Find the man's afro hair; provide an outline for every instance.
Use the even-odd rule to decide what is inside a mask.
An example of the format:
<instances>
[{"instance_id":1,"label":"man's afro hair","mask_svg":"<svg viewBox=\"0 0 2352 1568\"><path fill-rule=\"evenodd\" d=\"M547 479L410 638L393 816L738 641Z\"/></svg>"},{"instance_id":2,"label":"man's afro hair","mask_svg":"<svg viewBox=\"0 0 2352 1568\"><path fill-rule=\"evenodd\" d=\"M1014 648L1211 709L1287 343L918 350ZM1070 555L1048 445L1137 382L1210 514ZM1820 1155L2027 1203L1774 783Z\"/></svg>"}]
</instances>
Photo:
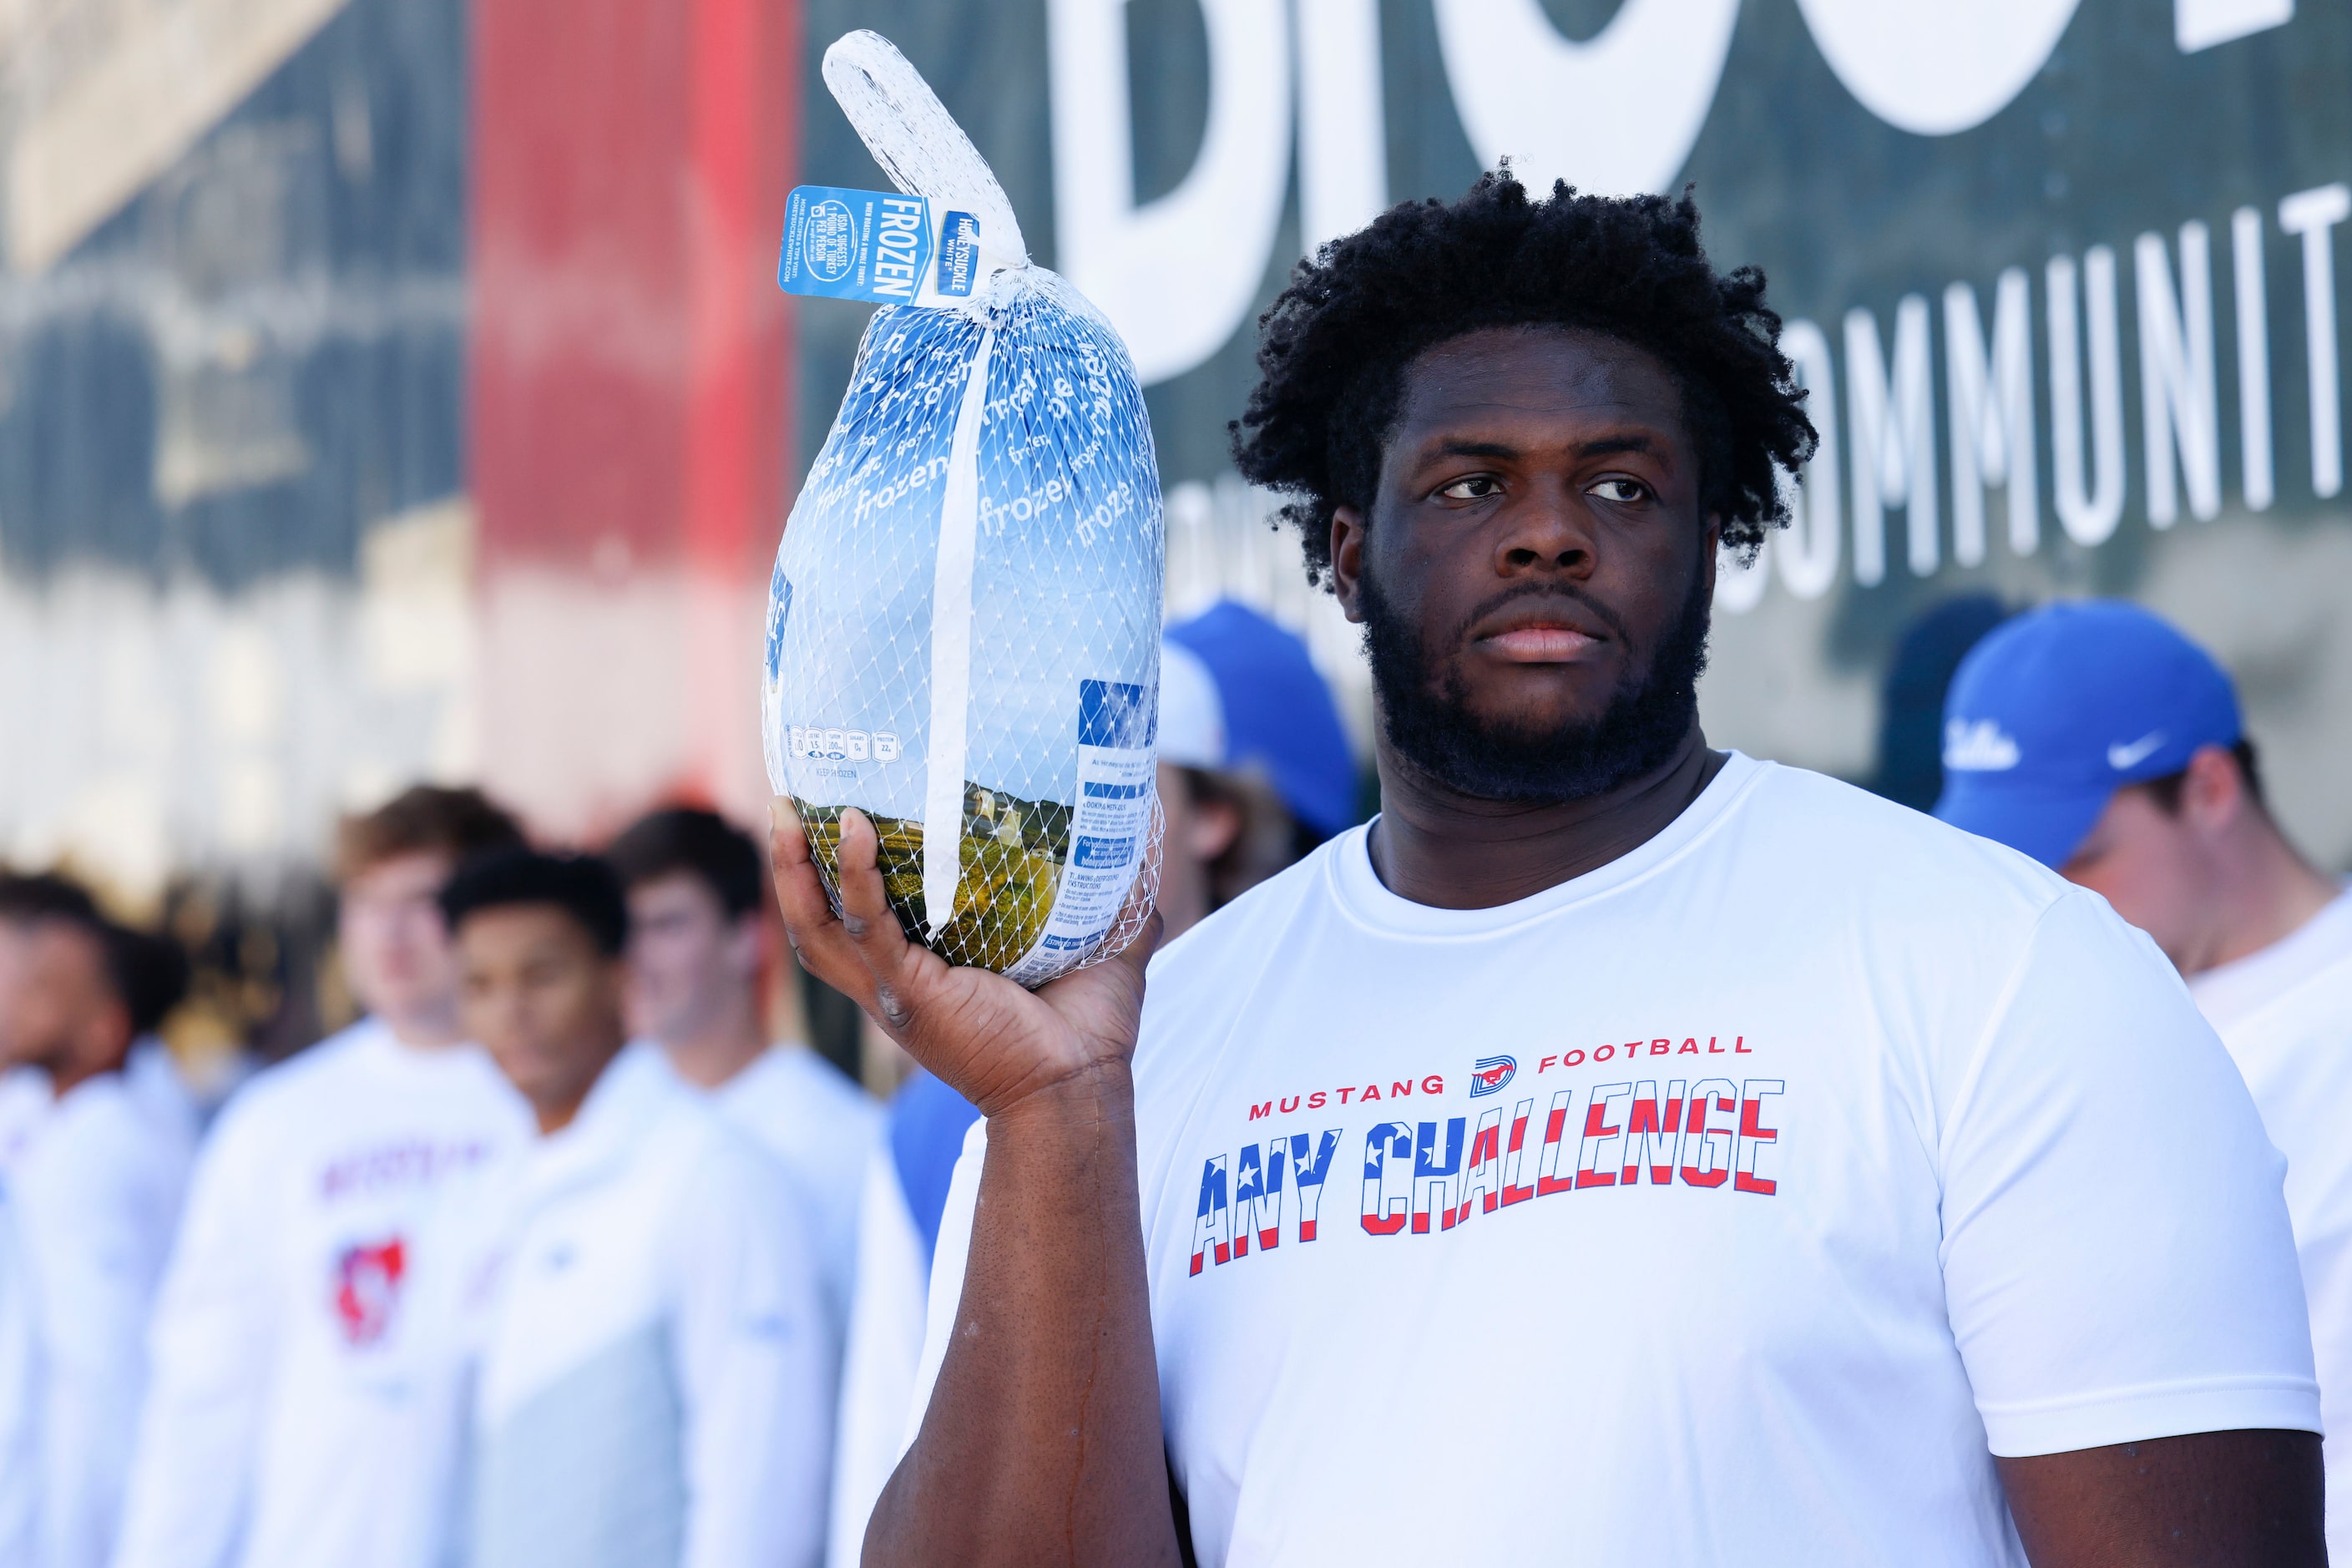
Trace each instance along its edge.
<instances>
[{"instance_id":1,"label":"man's afro hair","mask_svg":"<svg viewBox=\"0 0 2352 1568\"><path fill-rule=\"evenodd\" d=\"M1703 252L1695 202L1648 195L1615 199L1579 194L1561 181L1549 201L1534 201L1507 169L1483 176L1460 201L1402 204L1298 265L1290 284L1261 319L1260 380L1232 432L1235 462L1247 479L1294 497L1281 515L1299 530L1311 581L1328 574L1331 513L1338 504L1370 509L1384 443L1398 415L1406 367L1425 349L1485 327L1551 324L1601 331L1655 353L1675 375L1700 457L1701 514L1721 519L1723 544L1750 555L1787 519L1775 469L1796 473L1817 441L1789 362L1777 346L1780 318L1764 305L1765 277L1752 266L1718 275Z\"/></svg>"}]
</instances>

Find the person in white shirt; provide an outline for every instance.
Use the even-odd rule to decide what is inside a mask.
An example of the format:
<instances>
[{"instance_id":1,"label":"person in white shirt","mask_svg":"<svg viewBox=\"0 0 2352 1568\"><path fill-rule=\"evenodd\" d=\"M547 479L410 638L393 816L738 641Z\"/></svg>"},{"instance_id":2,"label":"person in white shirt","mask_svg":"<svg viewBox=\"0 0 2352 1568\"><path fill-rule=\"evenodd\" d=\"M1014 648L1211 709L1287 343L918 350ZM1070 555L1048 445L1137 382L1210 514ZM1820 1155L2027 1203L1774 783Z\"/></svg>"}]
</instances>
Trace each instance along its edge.
<instances>
[{"instance_id":1,"label":"person in white shirt","mask_svg":"<svg viewBox=\"0 0 2352 1568\"><path fill-rule=\"evenodd\" d=\"M2323 1561L2317 1394L2278 1159L2229 1059L2147 940L2028 858L1820 776L1708 749L1696 705L1718 549L1758 545L1813 439L1757 273L1712 269L1690 199L1535 196L1501 174L1454 203L1402 205L1302 265L1264 321L1260 382L1236 435L1244 476L1288 494L1309 563L1368 633L1383 812L1192 929L1144 970L1147 942L1034 994L909 945L884 898L870 822L845 813L835 916L788 805L771 841L781 901L799 952L984 1112L951 1193L935 1267L925 1413L868 1531L868 1563L1661 1562L1680 1564L2315 1564Z\"/></svg>"},{"instance_id":2,"label":"person in white shirt","mask_svg":"<svg viewBox=\"0 0 2352 1568\"><path fill-rule=\"evenodd\" d=\"M84 901L79 912L54 912L18 922L19 966L5 999L0 1047L9 1064L35 1068L52 1099L4 1169L14 1196L23 1267L31 1291L37 1357L39 1486L36 1562L45 1568L105 1568L113 1544L148 1365L144 1343L150 1311L178 1216L196 1139L194 1107L184 1093L172 1094L170 1064L147 1060L142 1032L178 998L156 994L152 976L171 967L147 951L161 942L102 921Z\"/></svg>"},{"instance_id":3,"label":"person in white shirt","mask_svg":"<svg viewBox=\"0 0 2352 1568\"><path fill-rule=\"evenodd\" d=\"M475 791L417 786L341 828L339 952L352 993L369 1013L356 1025L250 1079L224 1109L204 1146L151 1331L152 1371L115 1568L416 1568L439 1563L460 1415L442 1342L414 1321L408 1302L421 1263L418 1228L441 1184L527 1137L529 1110L478 1047L462 1043L454 966L436 895L462 858L520 840L511 818Z\"/></svg>"},{"instance_id":4,"label":"person in white shirt","mask_svg":"<svg viewBox=\"0 0 2352 1568\"><path fill-rule=\"evenodd\" d=\"M902 1452L923 1344L929 1273L950 1177L966 1130L980 1113L945 1083L918 1067L891 1100L883 1142L869 1161L860 1211L855 1287L845 1344L835 1431L826 1559L830 1568L855 1568L862 1561L867 1521Z\"/></svg>"},{"instance_id":5,"label":"person in white shirt","mask_svg":"<svg viewBox=\"0 0 2352 1568\"><path fill-rule=\"evenodd\" d=\"M1947 700L1946 787L1937 815L2022 851L2095 893L2153 938L2187 980L2190 994L2238 1064L2273 1142L2286 1157L2285 1194L2295 1234L2311 1321L2325 1426L2329 1547L2336 1559L2352 1557L2352 895L2294 847L2266 806L2257 761L2230 678L2208 652L2150 611L2125 602L2057 604L2010 622L1978 645L1960 666Z\"/></svg>"},{"instance_id":6,"label":"person in white shirt","mask_svg":"<svg viewBox=\"0 0 2352 1568\"><path fill-rule=\"evenodd\" d=\"M97 908L88 892L77 884L53 873L0 872L0 1171L7 1170L22 1156L57 1100L46 1072L21 1060L9 1047L6 1030L15 994L26 973L33 932L41 921L58 917L87 921L98 919Z\"/></svg>"},{"instance_id":7,"label":"person in white shirt","mask_svg":"<svg viewBox=\"0 0 2352 1568\"><path fill-rule=\"evenodd\" d=\"M604 853L626 887L630 911L629 1021L633 1035L659 1043L680 1078L713 1094L719 1105L776 1157L809 1206L812 1228L819 1244L824 1300L837 1330L845 1323L856 1263L862 1190L881 1123L881 1109L864 1089L800 1041L771 1042L763 1026L760 982L774 955L766 916L766 874L756 841L712 812L672 807L648 814L614 838Z\"/></svg>"},{"instance_id":8,"label":"person in white shirt","mask_svg":"<svg viewBox=\"0 0 2352 1568\"><path fill-rule=\"evenodd\" d=\"M16 1565L37 1563L39 1500L43 1478L38 1433L39 1378L33 1285L23 1255L15 1210L5 1178L0 1178L0 1564Z\"/></svg>"},{"instance_id":9,"label":"person in white shirt","mask_svg":"<svg viewBox=\"0 0 2352 1568\"><path fill-rule=\"evenodd\" d=\"M467 1562L477 1568L803 1568L819 1559L834 1352L801 1207L772 1158L673 1071L656 1045L627 1042L625 1011L628 910L619 879L604 861L516 850L464 867L441 896L459 951L466 1023L532 1108L539 1134L523 1152L488 1173L459 1219L480 1226L483 1240L460 1290L476 1348Z\"/></svg>"}]
</instances>

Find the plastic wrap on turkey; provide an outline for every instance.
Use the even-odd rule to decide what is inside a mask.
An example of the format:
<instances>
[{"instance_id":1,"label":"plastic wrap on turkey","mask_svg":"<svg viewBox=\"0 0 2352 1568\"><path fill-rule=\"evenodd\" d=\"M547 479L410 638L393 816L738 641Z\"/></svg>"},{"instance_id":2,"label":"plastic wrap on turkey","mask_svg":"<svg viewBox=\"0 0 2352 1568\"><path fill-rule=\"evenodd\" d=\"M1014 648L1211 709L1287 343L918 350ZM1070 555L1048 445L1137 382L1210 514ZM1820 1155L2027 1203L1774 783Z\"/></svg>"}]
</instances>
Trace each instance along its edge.
<instances>
[{"instance_id":1,"label":"plastic wrap on turkey","mask_svg":"<svg viewBox=\"0 0 2352 1568\"><path fill-rule=\"evenodd\" d=\"M887 304L872 317L839 415L792 512L772 577L764 683L765 752L773 787L793 797L831 887L843 807L856 806L877 824L886 890L907 931L952 962L991 968L1034 985L1122 947L1149 912L1159 818L1153 779L1162 556L1158 473L1143 400L1124 345L1108 323L1062 279L1034 266L1005 267L953 308ZM938 203L971 202L968 192L914 189ZM877 130L835 84L870 144ZM906 183L904 154L883 164Z\"/></svg>"}]
</instances>

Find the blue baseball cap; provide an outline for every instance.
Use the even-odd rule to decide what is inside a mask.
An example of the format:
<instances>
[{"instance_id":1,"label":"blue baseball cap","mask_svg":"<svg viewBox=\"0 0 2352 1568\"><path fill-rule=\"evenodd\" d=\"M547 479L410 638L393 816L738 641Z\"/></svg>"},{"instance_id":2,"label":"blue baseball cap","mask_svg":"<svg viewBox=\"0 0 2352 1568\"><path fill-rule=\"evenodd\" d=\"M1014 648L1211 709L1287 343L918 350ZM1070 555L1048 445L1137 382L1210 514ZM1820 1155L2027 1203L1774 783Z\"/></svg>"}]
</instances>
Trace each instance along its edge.
<instances>
[{"instance_id":1,"label":"blue baseball cap","mask_svg":"<svg viewBox=\"0 0 2352 1568\"><path fill-rule=\"evenodd\" d=\"M1196 616L1165 628L1165 641L1191 657L1213 684L1214 733L1223 745L1216 760L1188 754L1170 754L1170 761L1221 768L1261 767L1295 816L1320 836L1330 837L1356 822L1357 771L1330 689L1315 668L1304 639L1245 605L1224 599ZM1185 686L1197 686L1182 668L1163 665L1163 706Z\"/></svg>"},{"instance_id":2,"label":"blue baseball cap","mask_svg":"<svg viewBox=\"0 0 2352 1568\"><path fill-rule=\"evenodd\" d=\"M2137 605L2111 599L2056 604L2015 618L1989 634L1961 662L1946 700L1942 761L1946 780L1934 814L1942 820L2013 847L2053 869L2071 858L2118 788L2180 773L2200 747L2234 745L2242 737L2242 718L2231 679L2210 656L2163 619Z\"/></svg>"}]
</instances>

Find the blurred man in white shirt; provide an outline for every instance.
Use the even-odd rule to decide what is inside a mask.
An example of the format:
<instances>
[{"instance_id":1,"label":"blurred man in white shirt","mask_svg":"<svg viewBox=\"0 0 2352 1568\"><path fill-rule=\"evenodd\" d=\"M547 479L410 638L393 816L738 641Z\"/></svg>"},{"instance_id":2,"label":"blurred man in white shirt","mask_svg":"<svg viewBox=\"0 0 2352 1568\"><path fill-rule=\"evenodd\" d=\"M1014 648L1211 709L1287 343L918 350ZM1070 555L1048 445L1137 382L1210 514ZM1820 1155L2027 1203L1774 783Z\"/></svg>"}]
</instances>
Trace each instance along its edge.
<instances>
[{"instance_id":1,"label":"blurred man in white shirt","mask_svg":"<svg viewBox=\"0 0 2352 1568\"><path fill-rule=\"evenodd\" d=\"M832 1346L799 1205L772 1159L675 1074L656 1045L628 1042L625 1012L628 910L619 879L604 861L511 851L462 868L441 898L461 959L465 1021L532 1109L539 1135L522 1153L486 1173L480 1195L450 1218L479 1237L457 1293L476 1352L468 1556L472 1568L800 1568L821 1552Z\"/></svg>"},{"instance_id":2,"label":"blurred man in white shirt","mask_svg":"<svg viewBox=\"0 0 2352 1568\"><path fill-rule=\"evenodd\" d=\"M105 1568L113 1542L147 1370L144 1340L152 1304L170 1247L196 1142L194 1104L173 1092L169 1063L142 1061L138 1082L129 1071L143 1025L177 997L154 997L151 976L170 967L146 950L154 942L100 921L84 901L11 922L16 968L0 1024L0 1060L34 1070L50 1098L44 1113L29 1124L6 1165L34 1331L38 1466L35 1560L45 1568Z\"/></svg>"},{"instance_id":3,"label":"blurred man in white shirt","mask_svg":"<svg viewBox=\"0 0 2352 1568\"><path fill-rule=\"evenodd\" d=\"M14 1564L35 1561L40 1475L37 1426L38 1377L31 1285L18 1237L16 1214L5 1182L0 1182L0 1563Z\"/></svg>"},{"instance_id":4,"label":"blurred man in white shirt","mask_svg":"<svg viewBox=\"0 0 2352 1568\"><path fill-rule=\"evenodd\" d=\"M528 1110L458 1026L454 963L436 897L462 858L520 840L511 818L476 792L419 786L341 826L340 952L351 991L369 1012L359 1023L249 1081L226 1108L202 1153L151 1335L152 1372L115 1568L420 1568L439 1563L459 1414L445 1343L415 1323L408 1300L423 1258L416 1228L446 1180L519 1143L529 1133Z\"/></svg>"},{"instance_id":5,"label":"blurred man in white shirt","mask_svg":"<svg viewBox=\"0 0 2352 1568\"><path fill-rule=\"evenodd\" d=\"M46 1073L22 1061L7 1047L6 1029L15 994L26 973L31 934L41 921L55 917L96 920L97 908L88 893L77 884L53 874L0 872L0 1172L12 1166L51 1110L56 1099Z\"/></svg>"},{"instance_id":6,"label":"blurred man in white shirt","mask_svg":"<svg viewBox=\"0 0 2352 1568\"><path fill-rule=\"evenodd\" d=\"M866 1093L801 1041L772 1043L763 1026L760 981L776 953L766 914L768 891L761 851L751 838L712 812L676 807L649 814L615 838L605 854L626 887L630 914L629 1022L634 1036L659 1043L680 1078L714 1094L719 1104L777 1158L810 1205L826 1306L837 1327L844 1321L856 1264L861 1189L881 1122L881 1110Z\"/></svg>"},{"instance_id":7,"label":"blurred man in white shirt","mask_svg":"<svg viewBox=\"0 0 2352 1568\"><path fill-rule=\"evenodd\" d=\"M2103 897L2170 958L2245 1078L2272 1140L2288 1158L2284 1188L2304 1277L2324 1411L2329 1549L2340 1560L2352 1552L2352 895L2290 843L2267 807L2231 681L2211 656L2152 613L2125 602L2060 603L2013 620L1984 638L1959 667L1947 705L1946 787L1937 815L2025 852Z\"/></svg>"}]
</instances>

